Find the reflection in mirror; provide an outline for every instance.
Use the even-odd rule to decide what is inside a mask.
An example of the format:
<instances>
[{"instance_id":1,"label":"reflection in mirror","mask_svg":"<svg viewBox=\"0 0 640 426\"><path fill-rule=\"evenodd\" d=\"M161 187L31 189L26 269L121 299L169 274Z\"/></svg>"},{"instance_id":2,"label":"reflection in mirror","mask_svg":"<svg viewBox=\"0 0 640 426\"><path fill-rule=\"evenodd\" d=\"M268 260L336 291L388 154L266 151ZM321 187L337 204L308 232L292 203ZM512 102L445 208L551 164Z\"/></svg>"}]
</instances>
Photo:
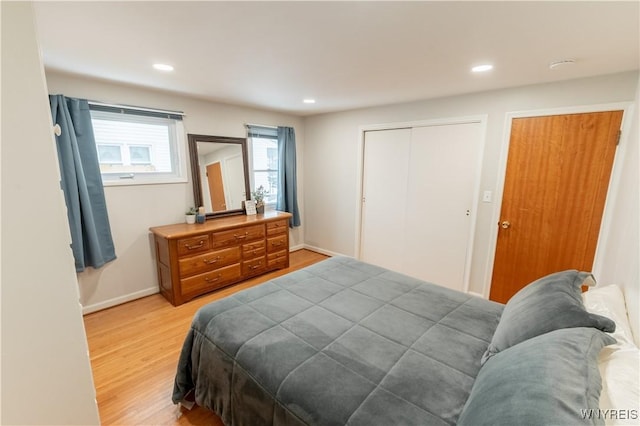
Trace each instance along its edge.
<instances>
[{"instance_id":1,"label":"reflection in mirror","mask_svg":"<svg viewBox=\"0 0 640 426\"><path fill-rule=\"evenodd\" d=\"M233 144L198 142L198 161L200 172L201 188L205 211L214 213L232 209L242 209L242 201L246 199L246 194L244 186L244 176L241 146Z\"/></svg>"},{"instance_id":2,"label":"reflection in mirror","mask_svg":"<svg viewBox=\"0 0 640 426\"><path fill-rule=\"evenodd\" d=\"M196 206L204 206L208 216L235 214L243 214L242 203L246 198L249 191L246 140L242 138L234 138L188 134L192 174L194 185L194 198Z\"/></svg>"}]
</instances>

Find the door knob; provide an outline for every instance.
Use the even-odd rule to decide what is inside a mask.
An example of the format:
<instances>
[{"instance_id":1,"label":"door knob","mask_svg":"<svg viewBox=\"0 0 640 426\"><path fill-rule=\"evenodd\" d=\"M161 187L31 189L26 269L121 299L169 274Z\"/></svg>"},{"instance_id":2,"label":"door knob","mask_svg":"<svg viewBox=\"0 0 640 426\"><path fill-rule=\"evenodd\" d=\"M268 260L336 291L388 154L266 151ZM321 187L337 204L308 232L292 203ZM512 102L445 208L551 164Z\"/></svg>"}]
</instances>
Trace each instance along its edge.
<instances>
[{"instance_id":1,"label":"door knob","mask_svg":"<svg viewBox=\"0 0 640 426\"><path fill-rule=\"evenodd\" d=\"M509 221L504 221L500 223L500 226L504 229L508 229L511 225Z\"/></svg>"}]
</instances>

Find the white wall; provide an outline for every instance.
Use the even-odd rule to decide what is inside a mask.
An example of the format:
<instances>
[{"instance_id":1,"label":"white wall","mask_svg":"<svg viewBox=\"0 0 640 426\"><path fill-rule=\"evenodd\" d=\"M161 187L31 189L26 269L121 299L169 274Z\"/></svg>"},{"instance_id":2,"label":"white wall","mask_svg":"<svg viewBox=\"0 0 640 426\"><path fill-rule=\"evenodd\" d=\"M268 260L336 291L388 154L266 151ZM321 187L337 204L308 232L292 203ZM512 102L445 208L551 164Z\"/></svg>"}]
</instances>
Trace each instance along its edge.
<instances>
[{"instance_id":1,"label":"white wall","mask_svg":"<svg viewBox=\"0 0 640 426\"><path fill-rule=\"evenodd\" d=\"M640 346L640 197L640 175L639 171L640 161L639 147L640 143L640 78L635 99L635 108L629 119L628 127L623 125L628 132L627 137L622 138L619 149L625 150L624 162L620 164L621 170L619 183L612 189L611 197L607 202L612 204L612 214L604 225L609 229L608 237L602 248L603 254L603 262L601 271L594 271L600 284L616 284L621 286L624 292L632 328L636 341Z\"/></svg>"},{"instance_id":2,"label":"white wall","mask_svg":"<svg viewBox=\"0 0 640 426\"><path fill-rule=\"evenodd\" d=\"M2 347L2 391L0 423L8 425L44 425L99 424L99 420L82 317L64 201L60 186L60 175L57 164L51 118L42 64L34 28L34 17L31 2L1 2L2 52L2 193L2 268L1 325Z\"/></svg>"},{"instance_id":3,"label":"white wall","mask_svg":"<svg viewBox=\"0 0 640 426\"><path fill-rule=\"evenodd\" d=\"M118 259L96 270L90 268L78 276L82 304L86 313L157 292L158 288L152 246L148 231L149 227L184 221L185 208L194 205L191 176L188 183L150 185L106 187L105 192L110 222ZM46 76L50 94L59 94L103 102L182 111L186 114L184 124L186 133L234 137L246 137L245 123L288 126L295 127L298 159L298 192L300 201L304 196L304 180L302 172L304 153L304 135L303 120L299 117L235 106L221 104L185 97L167 92L155 91L47 71ZM290 231L291 247L303 244L303 226Z\"/></svg>"},{"instance_id":4,"label":"white wall","mask_svg":"<svg viewBox=\"0 0 640 426\"><path fill-rule=\"evenodd\" d=\"M505 138L505 117L507 112L522 111L634 101L638 78L637 71L613 75L509 89L336 113L308 117L305 121L305 157L312 160L304 163L305 190L308 195L304 198L305 220L305 241L309 246L321 248L330 252L355 256L358 195L359 130L360 126L456 117L484 115L488 116L480 191L496 191L501 151ZM487 270L493 267L488 264L494 229L494 211L500 207L495 198L493 203L479 203L477 207L477 223L470 277L470 291L484 295Z\"/></svg>"}]
</instances>

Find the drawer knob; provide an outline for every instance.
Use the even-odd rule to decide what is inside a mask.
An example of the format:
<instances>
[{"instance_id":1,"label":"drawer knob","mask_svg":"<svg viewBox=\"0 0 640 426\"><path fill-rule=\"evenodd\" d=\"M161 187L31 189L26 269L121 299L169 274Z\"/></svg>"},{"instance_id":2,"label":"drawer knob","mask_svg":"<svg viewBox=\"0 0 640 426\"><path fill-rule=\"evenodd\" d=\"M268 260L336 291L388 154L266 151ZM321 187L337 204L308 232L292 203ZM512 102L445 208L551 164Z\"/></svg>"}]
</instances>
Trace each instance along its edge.
<instances>
[{"instance_id":1,"label":"drawer knob","mask_svg":"<svg viewBox=\"0 0 640 426\"><path fill-rule=\"evenodd\" d=\"M236 234L234 234L234 237L237 239L243 239L248 238L246 237L250 234L247 232L245 232L244 235Z\"/></svg>"},{"instance_id":2,"label":"drawer knob","mask_svg":"<svg viewBox=\"0 0 640 426\"><path fill-rule=\"evenodd\" d=\"M203 262L207 264L213 264L223 259L219 256L215 257L217 258L209 259L203 259Z\"/></svg>"}]
</instances>

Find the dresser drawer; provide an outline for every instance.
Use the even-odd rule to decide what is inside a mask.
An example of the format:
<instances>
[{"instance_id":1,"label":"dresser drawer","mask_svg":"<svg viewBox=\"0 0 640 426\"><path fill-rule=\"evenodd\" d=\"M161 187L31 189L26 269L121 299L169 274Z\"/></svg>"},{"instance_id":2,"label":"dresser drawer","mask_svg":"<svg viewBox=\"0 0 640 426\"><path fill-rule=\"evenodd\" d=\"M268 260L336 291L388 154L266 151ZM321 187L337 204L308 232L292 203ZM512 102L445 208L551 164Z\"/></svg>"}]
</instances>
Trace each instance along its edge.
<instances>
[{"instance_id":1,"label":"dresser drawer","mask_svg":"<svg viewBox=\"0 0 640 426\"><path fill-rule=\"evenodd\" d=\"M267 257L267 267L271 269L276 268L286 267L288 264L288 250L282 250L282 251L270 254Z\"/></svg>"},{"instance_id":2,"label":"dresser drawer","mask_svg":"<svg viewBox=\"0 0 640 426\"><path fill-rule=\"evenodd\" d=\"M212 251L199 255L180 259L179 262L180 277L183 278L188 276L206 272L241 261L240 260L240 247L233 247L231 248L216 251Z\"/></svg>"},{"instance_id":3,"label":"dresser drawer","mask_svg":"<svg viewBox=\"0 0 640 426\"><path fill-rule=\"evenodd\" d=\"M251 260L242 262L242 273L247 276L256 274L261 273L266 270L266 259L263 255L263 257L256 258Z\"/></svg>"},{"instance_id":4,"label":"dresser drawer","mask_svg":"<svg viewBox=\"0 0 640 426\"><path fill-rule=\"evenodd\" d=\"M205 234L198 236L182 239L177 240L177 250L179 256L189 255L197 253L201 253L210 250L210 241L209 234Z\"/></svg>"},{"instance_id":5,"label":"dresser drawer","mask_svg":"<svg viewBox=\"0 0 640 426\"><path fill-rule=\"evenodd\" d=\"M288 221L286 220L280 220L276 221L266 223L267 231L267 236L269 236L281 234L288 232Z\"/></svg>"},{"instance_id":6,"label":"dresser drawer","mask_svg":"<svg viewBox=\"0 0 640 426\"><path fill-rule=\"evenodd\" d=\"M214 271L179 280L181 284L181 292L183 296L186 296L201 293L222 287L229 283L236 281L241 277L241 268L239 263L238 263L221 268Z\"/></svg>"},{"instance_id":7,"label":"dresser drawer","mask_svg":"<svg viewBox=\"0 0 640 426\"><path fill-rule=\"evenodd\" d=\"M243 258L248 259L261 256L264 256L265 252L265 240L263 239L251 243L245 244L242 247Z\"/></svg>"},{"instance_id":8,"label":"dresser drawer","mask_svg":"<svg viewBox=\"0 0 640 426\"><path fill-rule=\"evenodd\" d=\"M265 225L256 225L247 227L235 229L228 231L217 232L212 234L214 248L219 248L231 246L258 239L264 238L265 234Z\"/></svg>"},{"instance_id":9,"label":"dresser drawer","mask_svg":"<svg viewBox=\"0 0 640 426\"><path fill-rule=\"evenodd\" d=\"M267 253L271 253L282 250L287 247L287 233L282 235L273 237L267 239Z\"/></svg>"}]
</instances>

